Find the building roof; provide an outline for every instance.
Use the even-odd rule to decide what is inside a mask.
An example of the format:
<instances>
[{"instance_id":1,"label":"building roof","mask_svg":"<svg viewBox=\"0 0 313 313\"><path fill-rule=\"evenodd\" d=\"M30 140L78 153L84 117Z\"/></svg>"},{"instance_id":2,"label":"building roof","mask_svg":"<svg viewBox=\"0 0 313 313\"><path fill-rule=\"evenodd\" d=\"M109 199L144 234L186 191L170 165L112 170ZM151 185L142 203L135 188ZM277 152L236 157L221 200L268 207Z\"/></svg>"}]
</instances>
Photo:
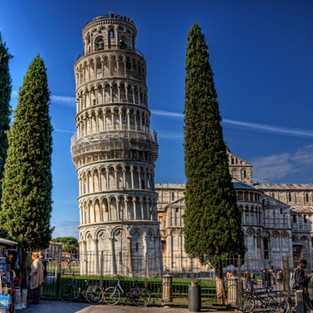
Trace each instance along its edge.
<instances>
[{"instance_id":1,"label":"building roof","mask_svg":"<svg viewBox=\"0 0 313 313\"><path fill-rule=\"evenodd\" d=\"M155 185L155 189L178 189L185 190L185 184L171 183L165 183L167 184L161 183L156 183Z\"/></svg>"},{"instance_id":2,"label":"building roof","mask_svg":"<svg viewBox=\"0 0 313 313\"><path fill-rule=\"evenodd\" d=\"M240 181L233 178L232 180L233 186L234 189L237 190L235 189L246 190L251 190L260 192L258 191L261 191L257 189Z\"/></svg>"},{"instance_id":3,"label":"building roof","mask_svg":"<svg viewBox=\"0 0 313 313\"><path fill-rule=\"evenodd\" d=\"M292 206L291 209L291 213L300 214L313 214L313 206Z\"/></svg>"},{"instance_id":4,"label":"building roof","mask_svg":"<svg viewBox=\"0 0 313 313\"><path fill-rule=\"evenodd\" d=\"M178 189L185 190L185 184L171 183L165 183L167 184L161 183L156 183L155 185L155 189ZM240 181L233 178L232 181L234 189L247 190L251 190L260 192L261 191L257 189Z\"/></svg>"},{"instance_id":5,"label":"building roof","mask_svg":"<svg viewBox=\"0 0 313 313\"><path fill-rule=\"evenodd\" d=\"M280 201L265 194L262 194L262 198L263 206L266 207L277 207L285 209L290 208L290 206L285 203Z\"/></svg>"},{"instance_id":6,"label":"building roof","mask_svg":"<svg viewBox=\"0 0 313 313\"><path fill-rule=\"evenodd\" d=\"M313 185L312 183L306 184L301 184L293 183L295 184L283 183L278 183L280 184L272 183L264 183L260 184L255 184L254 187L261 190L304 190L308 190L312 191L313 189Z\"/></svg>"}]
</instances>

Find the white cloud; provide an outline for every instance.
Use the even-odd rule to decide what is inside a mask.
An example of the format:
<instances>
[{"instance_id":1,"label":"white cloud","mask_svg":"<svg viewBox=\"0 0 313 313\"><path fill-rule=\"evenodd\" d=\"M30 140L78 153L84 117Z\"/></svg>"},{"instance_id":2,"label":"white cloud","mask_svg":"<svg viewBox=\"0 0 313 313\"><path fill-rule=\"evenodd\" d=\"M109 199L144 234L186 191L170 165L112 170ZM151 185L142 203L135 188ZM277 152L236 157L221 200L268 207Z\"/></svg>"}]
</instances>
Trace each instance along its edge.
<instances>
[{"instance_id":1,"label":"white cloud","mask_svg":"<svg viewBox=\"0 0 313 313\"><path fill-rule=\"evenodd\" d=\"M254 180L259 182L276 180L278 179L282 179L295 170L293 165L290 159L291 155L287 153L272 155L264 157L260 157L253 160L252 163L254 166Z\"/></svg>"},{"instance_id":2,"label":"white cloud","mask_svg":"<svg viewBox=\"0 0 313 313\"><path fill-rule=\"evenodd\" d=\"M300 148L292 153L284 153L262 157L257 158L251 161L254 166L254 180L259 182L268 181L273 181L285 178L288 175L299 172L311 171L313 166L313 145L312 144Z\"/></svg>"},{"instance_id":3,"label":"white cloud","mask_svg":"<svg viewBox=\"0 0 313 313\"><path fill-rule=\"evenodd\" d=\"M313 167L313 144L311 144L300 148L296 150L291 159L293 161L305 166Z\"/></svg>"},{"instance_id":4,"label":"white cloud","mask_svg":"<svg viewBox=\"0 0 313 313\"><path fill-rule=\"evenodd\" d=\"M79 223L75 221L62 221L60 222L52 222L52 226L56 227L55 228L52 235L52 238L61 237L74 237L78 239L79 235L79 231L78 229Z\"/></svg>"}]
</instances>

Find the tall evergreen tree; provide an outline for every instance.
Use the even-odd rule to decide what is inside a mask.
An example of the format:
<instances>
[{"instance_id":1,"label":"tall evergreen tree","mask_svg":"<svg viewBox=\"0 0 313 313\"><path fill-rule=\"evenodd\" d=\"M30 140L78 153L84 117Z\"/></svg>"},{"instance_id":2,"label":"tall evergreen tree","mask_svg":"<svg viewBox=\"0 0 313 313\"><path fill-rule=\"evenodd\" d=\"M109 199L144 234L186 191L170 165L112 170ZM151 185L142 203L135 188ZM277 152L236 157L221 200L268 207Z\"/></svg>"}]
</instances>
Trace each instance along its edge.
<instances>
[{"instance_id":1,"label":"tall evergreen tree","mask_svg":"<svg viewBox=\"0 0 313 313\"><path fill-rule=\"evenodd\" d=\"M11 110L10 106L11 90L12 88L11 83L11 79L9 71L9 60L12 56L10 55L6 46L1 37L1 32L0 35L0 202L1 204L2 188L2 182L4 170L4 165L7 157L8 141L6 132L10 129L10 120Z\"/></svg>"},{"instance_id":2,"label":"tall evergreen tree","mask_svg":"<svg viewBox=\"0 0 313 313\"><path fill-rule=\"evenodd\" d=\"M241 226L241 215L236 203L236 195L234 191L228 166L228 160L222 130L216 91L214 85L213 74L209 62L209 56L204 38L199 26L195 23L189 31L188 38L186 61L185 96L185 139L184 143L185 153L185 172L187 179L185 197L186 205L184 230L185 234L185 249L187 253L200 259L203 264L210 264L214 266L216 271L218 294L222 295L223 287L221 283L223 276L220 258L227 258L239 254L244 255L245 249L243 232Z\"/></svg>"},{"instance_id":3,"label":"tall evergreen tree","mask_svg":"<svg viewBox=\"0 0 313 313\"><path fill-rule=\"evenodd\" d=\"M52 142L52 127L50 121L49 111L50 93L48 89L47 75L43 60L38 55L32 62L24 78L23 85L19 92L18 104L14 114L14 121L8 136L9 142L8 155L5 167L3 186L2 209L0 216L0 222L10 238L19 242L21 247L38 248L44 248L48 246L52 231L50 224L52 205L51 197L52 185L51 164Z\"/></svg>"}]
</instances>

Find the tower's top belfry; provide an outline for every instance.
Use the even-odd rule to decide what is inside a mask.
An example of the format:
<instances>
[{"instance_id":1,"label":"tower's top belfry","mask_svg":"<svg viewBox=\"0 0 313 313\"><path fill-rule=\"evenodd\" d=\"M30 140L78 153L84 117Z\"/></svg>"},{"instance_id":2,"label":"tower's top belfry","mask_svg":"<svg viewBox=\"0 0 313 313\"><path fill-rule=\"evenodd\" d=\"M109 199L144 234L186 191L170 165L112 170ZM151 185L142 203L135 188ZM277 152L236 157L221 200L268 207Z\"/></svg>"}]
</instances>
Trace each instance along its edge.
<instances>
[{"instance_id":1,"label":"tower's top belfry","mask_svg":"<svg viewBox=\"0 0 313 313\"><path fill-rule=\"evenodd\" d=\"M111 14L102 15L94 18L88 21L84 27L82 31L82 35L85 49L85 55L104 50L116 49L135 50L135 40L137 33L136 27L131 19L127 17L118 15L118 14L111 13Z\"/></svg>"}]
</instances>

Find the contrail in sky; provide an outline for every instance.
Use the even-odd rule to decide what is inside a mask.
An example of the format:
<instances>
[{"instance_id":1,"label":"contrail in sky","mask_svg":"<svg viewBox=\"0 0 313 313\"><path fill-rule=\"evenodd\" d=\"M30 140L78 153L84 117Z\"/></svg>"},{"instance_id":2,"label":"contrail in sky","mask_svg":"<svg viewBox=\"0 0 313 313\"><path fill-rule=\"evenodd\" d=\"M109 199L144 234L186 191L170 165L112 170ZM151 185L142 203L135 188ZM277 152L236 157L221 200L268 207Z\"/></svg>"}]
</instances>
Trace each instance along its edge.
<instances>
[{"instance_id":1,"label":"contrail in sky","mask_svg":"<svg viewBox=\"0 0 313 313\"><path fill-rule=\"evenodd\" d=\"M306 137L313 137L313 130L307 129L300 129L290 128L275 126L264 124L233 120L229 119L222 119L222 122L226 124L234 125L246 128L252 129L274 133L278 134L295 136ZM172 118L185 118L183 113L152 109L151 108L151 113L156 116L162 116ZM75 97L51 95L51 101L53 101L69 105L70 103L74 106L76 101ZM177 138L180 136L177 134L172 135L168 134L164 134L159 137L168 138ZM58 132L64 132L73 133L75 132L59 129L54 130ZM12 91L13 96L19 93L16 91Z\"/></svg>"},{"instance_id":2,"label":"contrail in sky","mask_svg":"<svg viewBox=\"0 0 313 313\"><path fill-rule=\"evenodd\" d=\"M61 96L51 95L51 101L61 102L65 103L69 103L74 105L76 102L76 101L75 97L63 96Z\"/></svg>"},{"instance_id":3,"label":"contrail in sky","mask_svg":"<svg viewBox=\"0 0 313 313\"><path fill-rule=\"evenodd\" d=\"M226 124L230 124L248 128L252 129L256 129L265 131L279 134L283 134L297 136L309 137L313 137L313 130L305 129L298 129L281 127L277 126L273 126L265 124L247 122L241 121L237 121L229 119L222 119L222 122ZM154 115L170 117L175 117L182 118L184 117L183 113L172 112L159 110L151 110L151 111Z\"/></svg>"}]
</instances>

